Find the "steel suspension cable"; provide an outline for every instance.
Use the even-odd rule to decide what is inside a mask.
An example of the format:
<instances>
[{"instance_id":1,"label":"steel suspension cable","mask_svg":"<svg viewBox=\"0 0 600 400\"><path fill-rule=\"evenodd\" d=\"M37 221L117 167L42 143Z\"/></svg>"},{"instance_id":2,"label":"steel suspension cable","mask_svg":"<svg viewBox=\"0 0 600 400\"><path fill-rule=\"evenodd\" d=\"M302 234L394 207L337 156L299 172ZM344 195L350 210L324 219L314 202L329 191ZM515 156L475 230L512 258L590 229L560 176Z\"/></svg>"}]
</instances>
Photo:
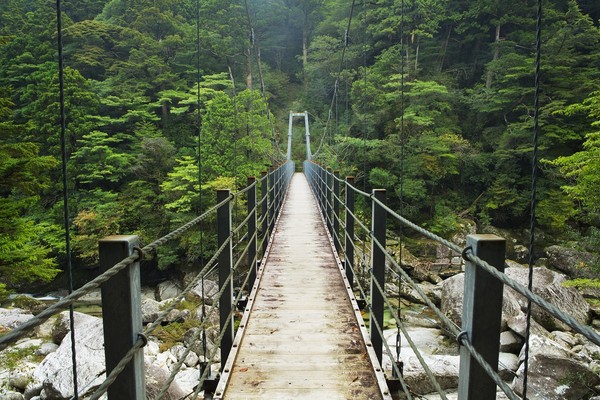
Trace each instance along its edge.
<instances>
[{"instance_id":1,"label":"steel suspension cable","mask_svg":"<svg viewBox=\"0 0 600 400\"><path fill-rule=\"evenodd\" d=\"M366 172L367 158L366 150L367 130L366 105L367 78L367 71L366 48L366 33L367 9L366 2L367 1L363 0L363 12L364 34L362 50L363 62L363 87L362 100L363 122L363 150L362 154L363 168L363 191L366 191L367 171Z\"/></svg>"},{"instance_id":2,"label":"steel suspension cable","mask_svg":"<svg viewBox=\"0 0 600 400\"><path fill-rule=\"evenodd\" d=\"M56 0L57 32L58 67L59 87L60 121L60 135L62 170L63 206L64 230L66 253L68 294L72 294L73 290L72 260L70 234L69 201L68 185L67 165L66 122L66 118L64 86L64 62L63 47L62 24L62 9L61 0ZM78 386L77 369L74 308L72 304L69 307L70 331L74 397L78 400Z\"/></svg>"},{"instance_id":3,"label":"steel suspension cable","mask_svg":"<svg viewBox=\"0 0 600 400\"><path fill-rule=\"evenodd\" d=\"M542 18L542 0L537 0L536 19L536 43L535 50L534 115L533 138L532 170L531 181L530 225L530 235L528 265L528 289L533 292L533 270L535 259L535 240L536 218L537 187L538 169L538 158L540 126L539 125L539 108L541 65L541 40ZM524 356L523 383L522 395L525 400L527 397L528 370L529 368L529 345L531 326L532 302L529 298L527 302L526 319L526 326Z\"/></svg>"},{"instance_id":4,"label":"steel suspension cable","mask_svg":"<svg viewBox=\"0 0 600 400\"><path fill-rule=\"evenodd\" d=\"M404 25L405 19L404 10L404 0L401 0L401 23L400 27L401 35L401 71L400 75L401 83L401 95L400 99L401 103L400 112L401 112L400 121L400 191L399 195L400 207L400 215L404 214L403 204L404 198L404 163L405 153L404 130L404 101L405 97L404 72ZM398 274L398 297L397 312L398 318L397 325L396 350L396 362L401 363L400 353L401 351L401 327L400 325L401 309L402 278ZM403 225L401 224L399 228L399 243L400 247L399 252L399 262L401 269L403 266Z\"/></svg>"},{"instance_id":5,"label":"steel suspension cable","mask_svg":"<svg viewBox=\"0 0 600 400\"><path fill-rule=\"evenodd\" d=\"M200 29L201 13L200 0L196 0L196 81L197 89L196 93L197 107L196 124L198 147L198 174L199 196L199 207L198 214L201 215L203 210L202 180L203 176L203 164L201 144L202 144L201 137L201 109L202 105L201 100L200 83L201 79L200 58ZM202 270L204 266L204 238L202 226L202 221L199 225L200 239L200 269ZM202 303L201 307L202 313L201 324L206 317L205 294L205 278L202 274L201 283L201 287ZM206 361L206 330L204 326L202 332L203 356Z\"/></svg>"}]
</instances>

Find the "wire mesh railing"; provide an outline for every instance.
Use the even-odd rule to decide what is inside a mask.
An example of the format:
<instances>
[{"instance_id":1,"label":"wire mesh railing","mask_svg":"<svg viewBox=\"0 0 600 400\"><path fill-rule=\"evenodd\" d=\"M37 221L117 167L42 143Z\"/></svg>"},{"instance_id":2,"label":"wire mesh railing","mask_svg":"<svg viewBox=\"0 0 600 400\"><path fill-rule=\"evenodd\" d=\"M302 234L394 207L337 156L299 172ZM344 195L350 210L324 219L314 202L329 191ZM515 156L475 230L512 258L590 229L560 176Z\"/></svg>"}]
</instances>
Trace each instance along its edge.
<instances>
[{"instance_id":1,"label":"wire mesh railing","mask_svg":"<svg viewBox=\"0 0 600 400\"><path fill-rule=\"evenodd\" d=\"M22 324L0 337L0 350L10 345L59 312L73 305L78 299L96 289L101 288L106 370L106 379L94 387L85 384L79 393L74 394L74 398L85 395L92 399L98 399L107 394L110 399L146 399L143 347L148 343L148 339L172 312L209 273L218 270L219 291L213 298L212 306L204 314L191 341L201 341L212 315L219 311L219 333L213 349L201 365L199 382L186 398L197 398L210 377L211 365L220 362L223 366L233 343L236 307L245 292L254 285L257 269L264 256L294 170L294 163L289 161L280 165L272 167L258 179L250 178L245 188L233 194L228 190L217 190L217 204L190 222L144 247L140 247L139 237L133 235L108 237L99 242L99 251L101 271L100 275ZM217 250L195 275L188 284L150 324L142 329L140 262L146 254L155 254L159 247L197 228L201 222L210 219L214 222L217 233ZM154 399L166 398L169 389L192 347L189 346L170 369L170 373ZM243 218L232 227L232 213L234 206L243 195L247 205ZM239 290L234 292L234 281L237 277Z\"/></svg>"},{"instance_id":2,"label":"wire mesh railing","mask_svg":"<svg viewBox=\"0 0 600 400\"><path fill-rule=\"evenodd\" d=\"M400 279L417 293L437 317L439 326L455 337L460 347L459 398L484 400L496 398L497 387L501 389L510 400L520 399L519 395L498 375L500 324L503 296L503 286L507 285L562 322L594 343L600 346L600 337L597 332L542 298L504 273L505 263L505 240L493 235L468 235L467 246L463 248L426 230L403 217L386 205L385 190L374 190L371 194L355 188L353 176L342 179L330 169L313 162L305 161L304 171L332 237L339 240L338 251L350 283L366 304L365 308L370 314L370 336L381 364L383 352L392 360L400 357L400 341L396 341L396 348L392 348L384 339L383 325L383 314L386 309L395 321L420 363L432 386L442 399L448 399L447 395L416 346L385 290L386 276L391 275ZM462 327L458 326L439 309L407 272L400 261L386 249L386 227L388 218L463 256L465 263L465 279ZM399 385L405 397L409 399L415 396L403 378L401 359L392 363L392 376L399 380ZM361 201L365 202L371 218L361 214L355 204Z\"/></svg>"}]
</instances>

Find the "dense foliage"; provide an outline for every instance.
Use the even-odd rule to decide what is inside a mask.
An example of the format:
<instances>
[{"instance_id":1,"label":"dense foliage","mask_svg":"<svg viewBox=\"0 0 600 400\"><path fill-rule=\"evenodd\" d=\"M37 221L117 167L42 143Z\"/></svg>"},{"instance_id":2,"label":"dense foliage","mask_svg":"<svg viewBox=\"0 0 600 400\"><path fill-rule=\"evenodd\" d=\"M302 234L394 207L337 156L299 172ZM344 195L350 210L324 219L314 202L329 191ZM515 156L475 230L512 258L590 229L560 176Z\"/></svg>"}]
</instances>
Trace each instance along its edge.
<instances>
[{"instance_id":1,"label":"dense foliage","mask_svg":"<svg viewBox=\"0 0 600 400\"><path fill-rule=\"evenodd\" d=\"M346 0L137 0L64 0L64 29L69 189L74 251L78 268L96 265L96 240L110 233L138 233L145 240L156 238L199 212L199 192L209 206L214 188L244 184L246 175L257 174L280 154L272 145L285 135L288 110L308 110L315 119L311 131L325 143L320 156L371 186L388 188L392 206L440 233L451 233L463 218L513 229L525 229L529 207L535 32L535 5L533 1L501 0L452 1L444 0L378 0L355 3L350 31L346 31L351 6ZM52 279L64 264L61 202L60 143L55 3L45 0L4 0L0 7L0 292ZM599 157L600 147L600 8L593 0L551 0L544 2L540 112L541 173L538 220L544 230L560 239L575 240L600 237ZM159 267L179 266L198 257L198 237L191 236L164 251ZM298 140L294 149L299 161L303 150ZM339 71L340 80L333 100L333 84ZM204 165L199 186L199 156ZM346 42L345 59L339 63Z\"/></svg>"}]
</instances>

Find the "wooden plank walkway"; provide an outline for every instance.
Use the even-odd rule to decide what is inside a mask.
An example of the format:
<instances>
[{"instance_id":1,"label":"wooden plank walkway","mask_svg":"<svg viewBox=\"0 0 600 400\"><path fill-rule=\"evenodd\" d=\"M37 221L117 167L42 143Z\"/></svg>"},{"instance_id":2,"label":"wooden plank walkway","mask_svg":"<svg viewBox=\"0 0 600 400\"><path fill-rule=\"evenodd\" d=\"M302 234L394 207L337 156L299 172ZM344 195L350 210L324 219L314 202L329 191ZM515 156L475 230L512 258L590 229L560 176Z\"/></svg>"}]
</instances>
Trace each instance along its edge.
<instances>
[{"instance_id":1,"label":"wooden plank walkway","mask_svg":"<svg viewBox=\"0 0 600 400\"><path fill-rule=\"evenodd\" d=\"M266 262L259 272L260 282L250 295L248 307L240 324L231 355L224 368L222 377L214 399L389 399L385 378L379 368L374 372L371 359L376 359L371 347L365 345L366 331L355 302L348 290L339 262L334 255L329 237L326 232L316 204L304 175L296 173L293 178L290 189L279 220Z\"/></svg>"}]
</instances>

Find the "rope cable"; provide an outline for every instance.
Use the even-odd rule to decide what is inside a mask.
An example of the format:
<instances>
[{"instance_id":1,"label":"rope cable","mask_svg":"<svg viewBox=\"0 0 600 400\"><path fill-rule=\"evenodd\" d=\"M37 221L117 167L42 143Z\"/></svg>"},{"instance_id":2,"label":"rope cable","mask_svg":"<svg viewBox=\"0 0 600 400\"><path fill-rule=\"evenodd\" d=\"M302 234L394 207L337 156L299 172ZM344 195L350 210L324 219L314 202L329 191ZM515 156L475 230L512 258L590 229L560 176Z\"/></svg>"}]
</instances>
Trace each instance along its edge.
<instances>
[{"instance_id":1,"label":"rope cable","mask_svg":"<svg viewBox=\"0 0 600 400\"><path fill-rule=\"evenodd\" d=\"M532 168L531 181L530 225L530 235L528 265L528 290L533 291L533 269L534 265L536 217L537 188L538 168L538 146L540 129L539 124L539 109L541 62L541 40L542 18L542 0L537 0L536 19L536 45L535 50L534 115L533 140ZM529 362L529 343L531 327L532 301L529 298L527 302L526 319L525 346L524 351L523 387L522 392L523 399L527 399L527 389Z\"/></svg>"},{"instance_id":2,"label":"rope cable","mask_svg":"<svg viewBox=\"0 0 600 400\"><path fill-rule=\"evenodd\" d=\"M68 294L73 293L72 257L71 250L70 229L69 206L68 179L67 172L67 159L68 161L66 138L66 118L64 84L64 63L63 46L62 23L62 9L61 0L56 0L57 32L58 72L59 81L60 133L62 178L63 200L64 235L65 239ZM72 304L69 307L69 317L71 344L71 350L74 398L78 400L78 386L75 329L75 323L74 308Z\"/></svg>"}]
</instances>

